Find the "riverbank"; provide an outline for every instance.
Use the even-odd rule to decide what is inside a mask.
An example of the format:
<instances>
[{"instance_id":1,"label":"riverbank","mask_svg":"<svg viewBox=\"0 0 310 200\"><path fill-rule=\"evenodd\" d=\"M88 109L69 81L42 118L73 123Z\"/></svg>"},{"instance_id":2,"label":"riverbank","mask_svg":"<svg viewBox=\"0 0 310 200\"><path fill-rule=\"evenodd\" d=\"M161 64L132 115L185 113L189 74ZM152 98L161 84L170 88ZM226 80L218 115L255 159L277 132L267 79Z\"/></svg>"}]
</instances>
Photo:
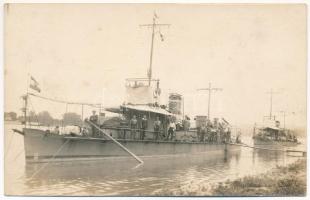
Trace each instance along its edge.
<instances>
[{"instance_id":1,"label":"riverbank","mask_svg":"<svg viewBox=\"0 0 310 200\"><path fill-rule=\"evenodd\" d=\"M224 183L220 183L211 189L212 195L221 196L306 196L306 170L307 172L306 163L306 159L301 159L287 166L283 167L278 167L266 173L255 176L248 176L232 181L227 181Z\"/></svg>"},{"instance_id":2,"label":"riverbank","mask_svg":"<svg viewBox=\"0 0 310 200\"><path fill-rule=\"evenodd\" d=\"M192 184L186 187L179 186L176 190L172 191L160 191L155 195L164 196L233 196L306 196L306 173L307 169L306 164L306 159L300 159L295 162L287 166L279 166L265 173L260 174L252 176L248 176L234 180L229 180L212 185L211 186L207 183Z\"/></svg>"}]
</instances>

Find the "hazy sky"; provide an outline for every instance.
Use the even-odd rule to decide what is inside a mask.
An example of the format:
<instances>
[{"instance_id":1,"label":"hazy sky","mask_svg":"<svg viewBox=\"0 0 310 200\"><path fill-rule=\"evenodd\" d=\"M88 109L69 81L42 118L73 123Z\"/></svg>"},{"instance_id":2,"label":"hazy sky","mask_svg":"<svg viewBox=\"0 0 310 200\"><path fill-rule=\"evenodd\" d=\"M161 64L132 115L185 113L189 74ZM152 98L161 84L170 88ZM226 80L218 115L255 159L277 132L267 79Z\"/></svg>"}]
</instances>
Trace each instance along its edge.
<instances>
[{"instance_id":1,"label":"hazy sky","mask_svg":"<svg viewBox=\"0 0 310 200\"><path fill-rule=\"evenodd\" d=\"M38 81L42 90L42 95L65 100L95 102L101 102L104 89L104 106L116 106L122 103L125 97L124 80L131 77L145 77L149 64L151 29L140 28L138 24L151 23L154 10L159 17L158 22L171 24L170 28L163 28L159 31L164 35L164 41L157 35L155 39L153 67L153 76L161 79L161 87L164 92L162 98L164 102L168 92L179 92L185 95L185 111L191 115L207 113L207 96L202 92L196 92L198 88L207 87L210 81L216 87L223 88L223 91L214 93L211 103L211 116L223 116L235 124L253 124L262 120L263 116L269 113L269 97L266 92L272 88L281 93L274 95L274 111L287 110L287 126L306 124L306 5L179 5L175 4L159 5L150 4L146 5L76 4L41 4L22 4L18 5L10 4L5 10L5 110L19 112L22 105L20 97L27 89L27 73L33 75ZM36 111L49 110L55 117L66 111L65 105L51 104L33 99L31 107ZM67 111L81 111L80 107L68 106ZM280 113L278 118L282 120Z\"/></svg>"}]
</instances>

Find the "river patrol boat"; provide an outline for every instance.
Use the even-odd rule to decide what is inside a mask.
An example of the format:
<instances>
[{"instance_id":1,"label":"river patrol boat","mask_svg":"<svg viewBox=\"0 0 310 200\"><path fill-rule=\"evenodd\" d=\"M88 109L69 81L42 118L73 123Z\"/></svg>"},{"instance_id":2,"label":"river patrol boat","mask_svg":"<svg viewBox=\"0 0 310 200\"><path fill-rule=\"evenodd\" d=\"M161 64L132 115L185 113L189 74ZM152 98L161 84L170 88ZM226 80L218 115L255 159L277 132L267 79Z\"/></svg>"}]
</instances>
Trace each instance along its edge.
<instances>
[{"instance_id":1,"label":"river patrol boat","mask_svg":"<svg viewBox=\"0 0 310 200\"><path fill-rule=\"evenodd\" d=\"M280 111L284 113L283 127L280 126L280 121L276 119L276 118L275 114L274 116L272 111L273 105L273 95L274 93L272 89L269 93L270 95L270 111L269 116L266 116L263 121L263 125L259 126L255 125L253 131L253 141L254 145L258 145L280 147L293 146L301 143L299 142L298 142L297 138L294 133L290 130L285 128L285 111Z\"/></svg>"},{"instance_id":2,"label":"river patrol boat","mask_svg":"<svg viewBox=\"0 0 310 200\"><path fill-rule=\"evenodd\" d=\"M51 130L43 130L39 128L31 128L26 126L21 130L13 130L24 136L25 157L27 162L35 162L95 159L133 157L141 163L143 157L152 156L160 156L190 154L202 154L210 158L214 157L218 158L226 154L240 151L239 139L233 136L233 134L228 137L223 136L228 134L223 130L231 125L226 121L214 120L218 123L212 125L212 129L208 129L207 125L207 131L213 132L213 138L209 137L202 139L199 137L200 127L207 124L207 120L200 120L196 127L191 128L189 124L189 118L184 114L183 99L182 95L175 93L169 94L169 106L161 104L160 99L161 94L160 83L160 79L152 79L152 59L155 28L164 24L157 24L155 15L152 24L148 25L153 29L152 38L150 62L150 66L147 78L141 78L127 79L125 84L127 95L126 103L114 108L105 108L105 111L119 114L119 120L112 122L108 120L103 115L99 115L96 122L91 120L83 119L84 124L79 133L73 133L61 134L57 131ZM172 139L167 140L168 126L172 119L176 125ZM27 118L27 103L29 96L40 96L32 93L28 93L24 97L25 105L24 112L26 120ZM161 124L159 138L156 137L157 131L154 131L154 124L155 120L160 120ZM139 124L140 120L145 115L147 119L147 127L142 130ZM137 118L138 124L136 128L130 127L129 121L135 116ZM142 132L146 135L142 140L139 136ZM221 123L222 129L221 129L216 125ZM82 107L86 103L81 103ZM136 136L132 136L133 131ZM222 130L220 135L219 130Z\"/></svg>"},{"instance_id":3,"label":"river patrol boat","mask_svg":"<svg viewBox=\"0 0 310 200\"><path fill-rule=\"evenodd\" d=\"M253 135L254 145L263 145L282 146L293 146L299 144L299 143L296 136L295 135L291 130L280 127L280 121L276 120L275 118L266 120L263 126L255 126L253 131Z\"/></svg>"}]
</instances>

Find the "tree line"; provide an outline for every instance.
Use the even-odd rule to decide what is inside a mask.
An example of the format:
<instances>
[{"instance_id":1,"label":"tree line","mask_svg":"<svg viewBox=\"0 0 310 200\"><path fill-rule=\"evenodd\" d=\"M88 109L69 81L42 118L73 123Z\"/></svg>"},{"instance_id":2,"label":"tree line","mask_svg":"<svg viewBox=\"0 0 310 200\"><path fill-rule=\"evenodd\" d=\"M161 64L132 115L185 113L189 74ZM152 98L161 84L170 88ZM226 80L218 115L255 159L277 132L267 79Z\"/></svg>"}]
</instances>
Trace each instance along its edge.
<instances>
[{"instance_id":1,"label":"tree line","mask_svg":"<svg viewBox=\"0 0 310 200\"><path fill-rule=\"evenodd\" d=\"M82 125L82 120L80 115L76 113L72 112L70 112L63 114L61 119L53 118L49 112L47 111L42 111L37 114L35 112L31 111L27 114L27 122L30 123L36 123L43 126L49 126L76 125ZM24 116L18 116L17 113L13 112L5 112L4 115L4 120L7 121L18 121L22 123L26 122L25 121Z\"/></svg>"}]
</instances>

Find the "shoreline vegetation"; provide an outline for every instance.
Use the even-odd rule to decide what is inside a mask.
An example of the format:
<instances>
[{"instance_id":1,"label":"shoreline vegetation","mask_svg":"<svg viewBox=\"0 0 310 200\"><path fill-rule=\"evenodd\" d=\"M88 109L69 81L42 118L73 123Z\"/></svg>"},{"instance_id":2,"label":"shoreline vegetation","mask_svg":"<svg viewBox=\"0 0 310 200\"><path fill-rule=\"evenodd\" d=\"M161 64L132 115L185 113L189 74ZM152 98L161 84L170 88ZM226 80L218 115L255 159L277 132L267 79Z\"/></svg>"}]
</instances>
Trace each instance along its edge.
<instances>
[{"instance_id":1,"label":"shoreline vegetation","mask_svg":"<svg viewBox=\"0 0 310 200\"><path fill-rule=\"evenodd\" d=\"M167 190L158 191L155 195L164 196L305 196L307 188L306 186L307 182L306 180L307 166L306 168L307 163L306 159L300 159L286 166L278 166L264 173L256 175L247 176L233 180L229 180L211 185L207 183L194 184L194 183L186 187L180 186L175 190L171 191Z\"/></svg>"}]
</instances>

